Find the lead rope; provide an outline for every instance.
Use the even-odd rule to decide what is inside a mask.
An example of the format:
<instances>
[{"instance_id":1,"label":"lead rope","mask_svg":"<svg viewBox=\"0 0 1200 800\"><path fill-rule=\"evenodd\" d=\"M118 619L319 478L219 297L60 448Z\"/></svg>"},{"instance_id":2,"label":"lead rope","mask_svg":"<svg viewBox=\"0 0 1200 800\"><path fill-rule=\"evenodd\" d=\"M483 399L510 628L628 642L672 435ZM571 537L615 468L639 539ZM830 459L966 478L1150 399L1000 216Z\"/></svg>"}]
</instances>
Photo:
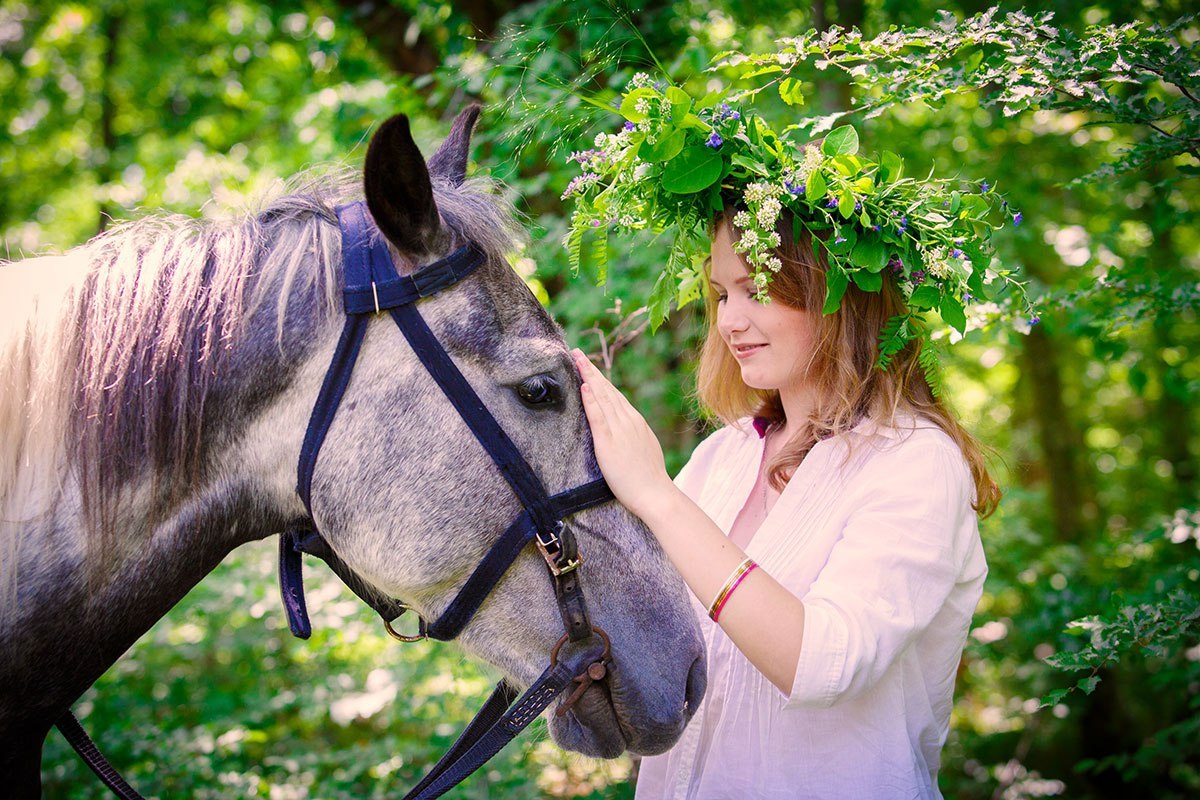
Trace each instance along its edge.
<instances>
[{"instance_id":1,"label":"lead rope","mask_svg":"<svg viewBox=\"0 0 1200 800\"><path fill-rule=\"evenodd\" d=\"M72 712L68 710L54 725L88 767L115 795L123 800L144 800L146 799L130 786L99 750Z\"/></svg>"}]
</instances>

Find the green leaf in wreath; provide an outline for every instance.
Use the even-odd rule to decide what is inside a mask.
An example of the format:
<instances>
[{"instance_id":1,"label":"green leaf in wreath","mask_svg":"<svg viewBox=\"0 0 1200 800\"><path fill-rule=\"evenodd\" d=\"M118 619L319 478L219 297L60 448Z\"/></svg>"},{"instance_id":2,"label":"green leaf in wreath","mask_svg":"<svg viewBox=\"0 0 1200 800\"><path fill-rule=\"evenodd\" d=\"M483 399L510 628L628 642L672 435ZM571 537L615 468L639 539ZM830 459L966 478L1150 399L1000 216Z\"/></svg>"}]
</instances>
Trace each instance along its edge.
<instances>
[{"instance_id":1,"label":"green leaf in wreath","mask_svg":"<svg viewBox=\"0 0 1200 800\"><path fill-rule=\"evenodd\" d=\"M909 305L914 308L923 309L932 309L938 307L941 297L941 292L936 286L927 284L915 288L909 300Z\"/></svg>"},{"instance_id":2,"label":"green leaf in wreath","mask_svg":"<svg viewBox=\"0 0 1200 800\"><path fill-rule=\"evenodd\" d=\"M978 300L986 299L989 295L986 285L983 280L983 269L974 269L968 277L967 282L968 287L974 297Z\"/></svg>"},{"instance_id":3,"label":"green leaf in wreath","mask_svg":"<svg viewBox=\"0 0 1200 800\"><path fill-rule=\"evenodd\" d=\"M683 90L678 87L672 86L667 88L665 95L671 106L670 118L671 122L678 124L682 122L692 107L692 98Z\"/></svg>"},{"instance_id":4,"label":"green leaf in wreath","mask_svg":"<svg viewBox=\"0 0 1200 800\"><path fill-rule=\"evenodd\" d=\"M851 257L854 263L872 273L878 273L882 271L888 260L888 252L885 245L879 238L868 231L858 240Z\"/></svg>"},{"instance_id":5,"label":"green leaf in wreath","mask_svg":"<svg viewBox=\"0 0 1200 800\"><path fill-rule=\"evenodd\" d=\"M961 303L951 295L947 294L942 297L939 308L939 311L943 319L960 333L965 333L966 325L966 318L964 309Z\"/></svg>"},{"instance_id":6,"label":"green leaf in wreath","mask_svg":"<svg viewBox=\"0 0 1200 800\"><path fill-rule=\"evenodd\" d=\"M687 147L665 165L662 177L662 185L667 191L678 194L692 194L707 188L719 180L724 170L724 160L717 151L704 145Z\"/></svg>"},{"instance_id":7,"label":"green leaf in wreath","mask_svg":"<svg viewBox=\"0 0 1200 800\"><path fill-rule=\"evenodd\" d=\"M628 120L635 123L644 121L647 117L646 115L637 111L636 107L639 100L648 97L653 98L658 96L658 92L654 89L650 87L641 87L628 93L623 100L620 107L620 113Z\"/></svg>"},{"instance_id":8,"label":"green leaf in wreath","mask_svg":"<svg viewBox=\"0 0 1200 800\"><path fill-rule=\"evenodd\" d=\"M832 240L827 241L826 245L830 253L841 256L845 256L852 252L857 243L858 237L857 232L853 226L846 225L846 226L839 225Z\"/></svg>"},{"instance_id":9,"label":"green leaf in wreath","mask_svg":"<svg viewBox=\"0 0 1200 800\"><path fill-rule=\"evenodd\" d=\"M845 219L850 219L855 213L855 207L856 201L852 192L847 189L843 189L839 194L838 210L840 215Z\"/></svg>"},{"instance_id":10,"label":"green leaf in wreath","mask_svg":"<svg viewBox=\"0 0 1200 800\"><path fill-rule=\"evenodd\" d=\"M880 158L881 183L892 183L898 180L903 174L903 161L896 153L889 151L883 151Z\"/></svg>"},{"instance_id":11,"label":"green leaf in wreath","mask_svg":"<svg viewBox=\"0 0 1200 800\"><path fill-rule=\"evenodd\" d=\"M671 301L675 293L676 285L676 277L669 272L664 270L659 276L652 290L648 303L648 308L651 328L656 330L669 315L671 307Z\"/></svg>"},{"instance_id":12,"label":"green leaf in wreath","mask_svg":"<svg viewBox=\"0 0 1200 800\"><path fill-rule=\"evenodd\" d=\"M825 197L827 190L827 185L819 169L814 169L810 174L806 182L805 189L805 199L810 203L814 205Z\"/></svg>"},{"instance_id":13,"label":"green leaf in wreath","mask_svg":"<svg viewBox=\"0 0 1200 800\"><path fill-rule=\"evenodd\" d=\"M826 316L837 311L848 284L848 278L843 269L831 264L826 274L827 294L822 313Z\"/></svg>"},{"instance_id":14,"label":"green leaf in wreath","mask_svg":"<svg viewBox=\"0 0 1200 800\"><path fill-rule=\"evenodd\" d=\"M639 156L648 162L663 162L668 161L680 153L684 147L686 136L684 131L676 129L661 137L653 144L643 142L639 151Z\"/></svg>"},{"instance_id":15,"label":"green leaf in wreath","mask_svg":"<svg viewBox=\"0 0 1200 800\"><path fill-rule=\"evenodd\" d=\"M858 152L859 138L857 132L852 126L846 125L833 130L826 136L822 145L822 152L826 155L832 157L843 155L852 155Z\"/></svg>"},{"instance_id":16,"label":"green leaf in wreath","mask_svg":"<svg viewBox=\"0 0 1200 800\"><path fill-rule=\"evenodd\" d=\"M765 177L769 175L768 171L762 163L743 154L739 153L734 153L731 157L731 163L741 167L752 173Z\"/></svg>"},{"instance_id":17,"label":"green leaf in wreath","mask_svg":"<svg viewBox=\"0 0 1200 800\"><path fill-rule=\"evenodd\" d=\"M867 272L869 271L861 270L855 270L850 274L855 284L864 291L869 292L878 292L882 288L883 278L882 274Z\"/></svg>"}]
</instances>

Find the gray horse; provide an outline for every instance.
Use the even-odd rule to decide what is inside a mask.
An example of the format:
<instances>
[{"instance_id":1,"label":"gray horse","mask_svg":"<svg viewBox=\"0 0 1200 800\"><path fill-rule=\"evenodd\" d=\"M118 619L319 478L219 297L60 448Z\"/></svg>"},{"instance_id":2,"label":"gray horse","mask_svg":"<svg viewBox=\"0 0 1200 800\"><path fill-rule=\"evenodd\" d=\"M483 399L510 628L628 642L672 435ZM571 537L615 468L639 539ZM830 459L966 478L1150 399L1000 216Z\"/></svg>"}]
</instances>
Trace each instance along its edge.
<instances>
[{"instance_id":1,"label":"gray horse","mask_svg":"<svg viewBox=\"0 0 1200 800\"><path fill-rule=\"evenodd\" d=\"M341 327L340 235L333 207L357 194L349 180L314 181L256 214L222 224L161 216L124 225L65 255L0 266L0 623L0 773L17 798L39 796L41 748L52 723L148 629L238 545L271 536L306 514L295 488L297 460L309 415ZM381 594L402 599L426 619L436 618L521 505L387 316L372 321L349 387L322 450L312 483L313 517L337 556ZM478 111L472 108L456 119L451 134L426 165L404 122L371 143L364 176L368 206L385 233L400 273L409 273L469 241L485 251L488 262L464 282L420 303L420 313L551 493L578 486L598 474L578 396L579 383L561 333L505 260L517 235L512 210L486 187L465 178L470 134ZM611 635L613 659L608 681L592 685L566 716L551 716L550 733L561 746L594 756L660 752L674 743L704 694L702 643L685 588L643 526L622 507L610 502L568 519L585 561L583 582L593 621ZM517 560L458 640L466 650L498 667L517 686L529 685L542 671L563 628L543 560L531 548Z\"/></svg>"}]
</instances>

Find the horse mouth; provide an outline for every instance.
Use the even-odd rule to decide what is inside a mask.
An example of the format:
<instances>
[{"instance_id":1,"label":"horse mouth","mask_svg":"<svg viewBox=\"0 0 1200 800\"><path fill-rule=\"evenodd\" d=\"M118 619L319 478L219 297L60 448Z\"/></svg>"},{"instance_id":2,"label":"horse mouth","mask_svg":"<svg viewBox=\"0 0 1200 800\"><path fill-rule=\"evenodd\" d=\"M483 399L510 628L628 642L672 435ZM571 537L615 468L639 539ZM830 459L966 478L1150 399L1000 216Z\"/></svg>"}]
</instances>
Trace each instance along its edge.
<instances>
[{"instance_id":1,"label":"horse mouth","mask_svg":"<svg viewBox=\"0 0 1200 800\"><path fill-rule=\"evenodd\" d=\"M556 712L550 716L550 731L553 739L563 748L598 758L616 758L627 750L643 755L654 755L667 751L679 738L703 697L706 680L703 659L698 659L690 670L685 696L680 698L679 705L646 702L623 692L619 672L610 665L608 679L590 685L570 709L561 716ZM565 701L565 693L556 709Z\"/></svg>"},{"instance_id":2,"label":"horse mouth","mask_svg":"<svg viewBox=\"0 0 1200 800\"><path fill-rule=\"evenodd\" d=\"M628 749L628 742L616 709L611 699L607 681L590 685L570 709L561 716L556 712L550 716L550 731L553 739L564 748L597 758L616 758Z\"/></svg>"}]
</instances>

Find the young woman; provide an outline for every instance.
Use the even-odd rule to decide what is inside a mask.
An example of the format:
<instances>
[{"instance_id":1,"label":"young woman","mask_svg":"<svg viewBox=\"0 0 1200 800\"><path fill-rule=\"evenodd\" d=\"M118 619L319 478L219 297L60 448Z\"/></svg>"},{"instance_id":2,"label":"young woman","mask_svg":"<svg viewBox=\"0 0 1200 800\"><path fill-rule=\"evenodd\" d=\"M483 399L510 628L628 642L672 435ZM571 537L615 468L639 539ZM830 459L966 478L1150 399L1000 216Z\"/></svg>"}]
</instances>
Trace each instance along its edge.
<instances>
[{"instance_id":1,"label":"young woman","mask_svg":"<svg viewBox=\"0 0 1200 800\"><path fill-rule=\"evenodd\" d=\"M883 371L876 364L883 325L905 311L904 296L890 280L873 293L850 284L836 312L825 315L827 261L815 258L809 234L794 236L787 212L780 219L768 302L761 302L745 257L733 248L741 232L724 213L711 229L707 333L698 375L700 401L727 425L702 443L673 483L667 475L659 442L642 417L579 351L575 355L599 467L619 500L645 521L693 592L709 645L707 697L678 744L664 755L642 759L637 798L936 798L940 750L946 740L957 666L987 570L976 520L995 508L1000 493L986 471L980 447L930 389L918 360L920 341L909 341Z\"/></svg>"}]
</instances>

